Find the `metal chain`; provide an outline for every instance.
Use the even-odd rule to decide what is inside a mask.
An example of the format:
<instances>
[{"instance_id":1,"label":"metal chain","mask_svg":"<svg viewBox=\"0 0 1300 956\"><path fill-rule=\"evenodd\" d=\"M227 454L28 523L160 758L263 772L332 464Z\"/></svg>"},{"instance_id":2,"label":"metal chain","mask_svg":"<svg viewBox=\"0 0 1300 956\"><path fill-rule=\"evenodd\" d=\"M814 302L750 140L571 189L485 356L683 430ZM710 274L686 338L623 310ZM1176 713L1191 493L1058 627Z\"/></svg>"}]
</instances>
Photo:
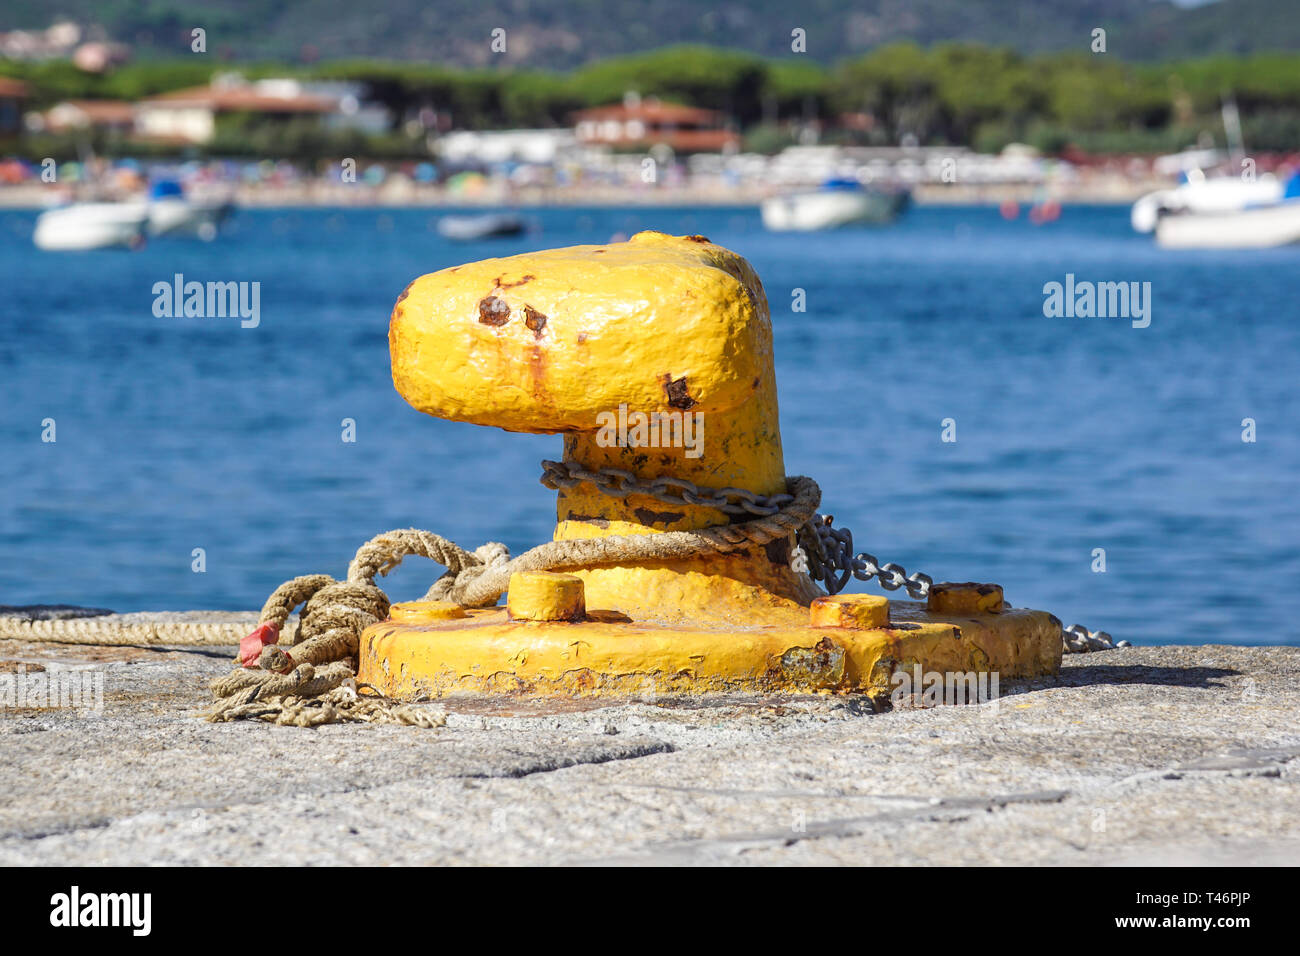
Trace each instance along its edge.
<instances>
[{"instance_id":1,"label":"metal chain","mask_svg":"<svg viewBox=\"0 0 1300 956\"><path fill-rule=\"evenodd\" d=\"M714 508L728 514L766 517L778 513L782 506L794 500L791 494L759 495L744 489L732 488L713 489L701 488L688 480L669 477L642 479L625 470L609 467L591 471L574 462L559 462L544 460L541 484L552 489L568 489L584 482L592 483L604 494L620 499L632 494L650 497L661 503L673 505L693 505ZM674 494L671 488L682 489Z\"/></svg>"},{"instance_id":2,"label":"metal chain","mask_svg":"<svg viewBox=\"0 0 1300 956\"><path fill-rule=\"evenodd\" d=\"M905 568L895 563L880 564L876 557L866 552L853 555L852 532L846 528L833 528L833 517L817 514L800 532L800 546L805 556L805 570L814 580L821 581L829 593L834 594L842 590L851 576L863 582L875 577L883 588L892 591L903 587L913 599L925 599L934 580L923 572L907 573ZM1080 624L1073 624L1062 628L1062 640L1067 653L1078 653L1132 646L1126 641L1115 642L1110 634L1101 630L1093 631Z\"/></svg>"},{"instance_id":3,"label":"metal chain","mask_svg":"<svg viewBox=\"0 0 1300 956\"><path fill-rule=\"evenodd\" d=\"M666 477L643 479L626 470L609 467L590 470L573 461L557 462L544 459L541 483L552 490L568 489L587 481L603 493L621 500L632 494L649 497L664 504L707 506L732 515L769 516L794 498L787 493L767 496L736 488L707 489L684 479ZM852 577L865 582L875 577L882 588L891 591L904 589L912 599L926 599L933 583L932 577L919 571L908 574L905 568L894 562L881 564L875 556L865 552L853 554L853 535L849 528L835 528L832 515L815 514L798 532L791 567L817 581L832 595L841 591ZM1067 654L1132 646L1127 641L1115 642L1106 631L1092 631L1079 624L1063 627L1062 638Z\"/></svg>"}]
</instances>

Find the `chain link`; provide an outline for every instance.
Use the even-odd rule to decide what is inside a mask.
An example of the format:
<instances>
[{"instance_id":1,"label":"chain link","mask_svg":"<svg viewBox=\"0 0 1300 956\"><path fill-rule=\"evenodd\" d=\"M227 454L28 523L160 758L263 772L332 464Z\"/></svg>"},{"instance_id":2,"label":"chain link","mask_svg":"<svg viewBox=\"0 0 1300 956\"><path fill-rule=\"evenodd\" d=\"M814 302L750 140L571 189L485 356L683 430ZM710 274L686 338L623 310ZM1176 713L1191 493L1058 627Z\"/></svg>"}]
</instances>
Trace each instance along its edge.
<instances>
[{"instance_id":1,"label":"chain link","mask_svg":"<svg viewBox=\"0 0 1300 956\"><path fill-rule=\"evenodd\" d=\"M584 482L592 483L604 494L621 499L633 494L649 497L663 504L700 506L714 508L728 514L766 517L777 513L782 507L795 499L789 494L759 495L744 489L732 488L713 489L701 488L688 480L669 477L642 479L625 470L609 467L591 471L574 462L558 462L546 460L542 462L543 472L541 483L552 490L568 489ZM678 493L671 492L672 487L680 489Z\"/></svg>"},{"instance_id":2,"label":"chain link","mask_svg":"<svg viewBox=\"0 0 1300 956\"><path fill-rule=\"evenodd\" d=\"M649 497L664 504L707 506L732 515L769 516L794 498L789 493L764 496L740 488L705 489L685 479L666 477L644 480L625 470L609 467L591 470L571 461L543 461L542 485L554 490L568 489L587 481L603 493L621 500L632 494ZM841 592L851 578L866 582L875 577L881 587L889 591L903 589L916 601L927 598L934 579L919 570L910 574L896 562L881 564L875 556L865 552L853 554L853 535L849 528L835 528L832 515L815 514L799 531L790 567L821 583L830 595ZM1078 623L1062 628L1062 638L1066 653L1077 653L1131 646L1128 641L1115 642L1106 631L1092 631Z\"/></svg>"}]
</instances>

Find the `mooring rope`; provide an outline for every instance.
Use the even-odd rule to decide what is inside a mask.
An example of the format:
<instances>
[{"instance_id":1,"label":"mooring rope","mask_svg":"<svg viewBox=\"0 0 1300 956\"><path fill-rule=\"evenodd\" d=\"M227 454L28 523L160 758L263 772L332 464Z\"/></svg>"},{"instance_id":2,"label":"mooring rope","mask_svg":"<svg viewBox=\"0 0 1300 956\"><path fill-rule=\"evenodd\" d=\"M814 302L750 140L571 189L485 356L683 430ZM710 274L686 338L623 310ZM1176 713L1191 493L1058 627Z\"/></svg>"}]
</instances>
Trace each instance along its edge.
<instances>
[{"instance_id":1,"label":"mooring rope","mask_svg":"<svg viewBox=\"0 0 1300 956\"><path fill-rule=\"evenodd\" d=\"M233 623L156 620L142 621L120 621L116 615L106 615L107 621L96 617L49 619L34 619L28 614L0 614L0 638L35 642L104 646L137 646L160 645L187 646L228 646L237 643L248 631L245 623Z\"/></svg>"},{"instance_id":2,"label":"mooring rope","mask_svg":"<svg viewBox=\"0 0 1300 956\"><path fill-rule=\"evenodd\" d=\"M504 545L492 541L471 552L436 534L418 529L401 529L384 533L361 545L349 566L345 583L324 575L310 575L287 580L269 597L258 619L268 641L243 667L210 683L216 700L206 719L216 722L248 718L306 727L338 721L388 722L432 726L437 719L415 707L357 693L354 664L364 628L388 616L389 599L374 582L410 556L424 556L448 568L427 592L425 599L449 601L468 607L493 606L507 589L511 575L519 571L580 569L603 564L674 559L737 551L789 537L810 520L820 502L820 489L811 478L788 478L790 499L775 513L734 524L689 531L546 542L512 559ZM287 647L278 643L279 632L297 606L304 604L295 641Z\"/></svg>"}]
</instances>

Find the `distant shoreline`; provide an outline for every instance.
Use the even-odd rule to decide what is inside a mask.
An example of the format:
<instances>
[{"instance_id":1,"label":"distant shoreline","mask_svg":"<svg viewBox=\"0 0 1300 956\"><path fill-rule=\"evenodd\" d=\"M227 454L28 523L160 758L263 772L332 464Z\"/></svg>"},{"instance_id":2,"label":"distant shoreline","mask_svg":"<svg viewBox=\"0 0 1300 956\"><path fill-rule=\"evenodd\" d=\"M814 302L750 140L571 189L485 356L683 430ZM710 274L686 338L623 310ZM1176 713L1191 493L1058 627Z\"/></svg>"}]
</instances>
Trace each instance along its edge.
<instances>
[{"instance_id":1,"label":"distant shoreline","mask_svg":"<svg viewBox=\"0 0 1300 956\"><path fill-rule=\"evenodd\" d=\"M451 194L439 187L377 187L309 184L271 187L240 187L233 192L234 203L245 208L337 207L483 208L614 207L756 207L776 189L657 189L653 190L603 189L523 190L514 192L488 191L474 195ZM1147 192L1169 186L1161 182L1109 183L1047 187L1027 184L998 186L922 185L913 189L913 200L918 206L995 205L1009 201L1027 205L1046 200L1065 204L1128 205ZM43 209L60 202L60 194L44 184L0 187L0 209Z\"/></svg>"}]
</instances>

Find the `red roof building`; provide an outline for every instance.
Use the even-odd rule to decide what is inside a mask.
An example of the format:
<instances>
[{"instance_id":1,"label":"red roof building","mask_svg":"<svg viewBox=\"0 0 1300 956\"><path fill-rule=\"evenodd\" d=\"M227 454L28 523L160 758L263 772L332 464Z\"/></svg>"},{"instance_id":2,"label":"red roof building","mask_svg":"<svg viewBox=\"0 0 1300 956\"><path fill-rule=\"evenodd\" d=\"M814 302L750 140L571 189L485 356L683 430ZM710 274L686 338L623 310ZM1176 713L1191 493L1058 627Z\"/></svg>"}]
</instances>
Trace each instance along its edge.
<instances>
[{"instance_id":1,"label":"red roof building","mask_svg":"<svg viewBox=\"0 0 1300 956\"><path fill-rule=\"evenodd\" d=\"M632 150L663 144L680 153L705 152L720 152L736 148L741 140L738 134L726 128L724 114L717 111L648 99L639 103L624 103L583 110L574 114L575 134L580 143Z\"/></svg>"},{"instance_id":2,"label":"red roof building","mask_svg":"<svg viewBox=\"0 0 1300 956\"><path fill-rule=\"evenodd\" d=\"M301 92L294 81L261 81L254 83L223 81L208 86L178 90L139 101L136 112L136 129L143 136L161 139L199 143L207 142L215 133L217 116L224 113L257 113L282 117L331 114L339 110L339 100L333 97L310 95Z\"/></svg>"}]
</instances>

